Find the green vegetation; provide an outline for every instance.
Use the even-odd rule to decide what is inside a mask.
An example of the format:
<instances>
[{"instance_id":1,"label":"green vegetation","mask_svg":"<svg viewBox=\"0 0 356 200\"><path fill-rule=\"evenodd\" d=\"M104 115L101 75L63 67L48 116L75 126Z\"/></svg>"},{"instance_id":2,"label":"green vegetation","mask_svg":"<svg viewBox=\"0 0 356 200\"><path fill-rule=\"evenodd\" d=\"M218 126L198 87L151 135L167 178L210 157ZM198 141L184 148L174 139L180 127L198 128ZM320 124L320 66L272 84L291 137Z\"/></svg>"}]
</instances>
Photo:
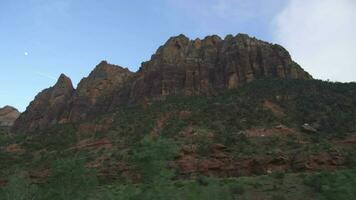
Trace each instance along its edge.
<instances>
[{"instance_id":1,"label":"green vegetation","mask_svg":"<svg viewBox=\"0 0 356 200\"><path fill-rule=\"evenodd\" d=\"M121 107L114 112L99 116L94 123L99 123L108 116L115 120L109 131L94 133L80 133L75 125L61 125L37 134L0 135L0 199L8 200L27 199L133 199L193 199L239 199L294 200L305 199L348 200L355 199L356 183L356 172L353 168L356 163L356 147L351 143L342 142L356 132L356 84L331 83L313 80L309 81L287 80L263 80L255 81L236 90L228 91L216 96L202 96L194 97L170 96L164 101L156 101L144 106L140 105ZM213 144L222 144L226 150L226 154L240 163L247 159L255 160L281 158L291 160L285 170L275 170L269 174L264 170L252 170L251 174L238 171L243 177L233 177L205 176L201 173L183 174L171 165L180 154L183 146L196 147L194 156L199 159L210 159ZM325 160L318 160L313 163L316 171L320 169L334 169L322 173L305 171L306 161L325 157ZM319 129L317 133L310 134L301 132L301 126L306 122ZM103 140L111 142L106 146L94 145L80 148L80 144ZM272 131L271 135L248 136L248 131L255 130ZM293 132L291 134L281 134L275 127L282 124ZM266 100L279 109L277 114L263 104ZM42 176L32 175L42 171ZM335 161L329 158L341 158Z\"/></svg>"},{"instance_id":2,"label":"green vegetation","mask_svg":"<svg viewBox=\"0 0 356 200\"><path fill-rule=\"evenodd\" d=\"M346 200L352 200L356 198L356 170L351 170L347 171L341 171L332 173L328 172L324 172L310 175L305 178L305 184L311 187L316 192L317 192L320 199L331 200L341 199Z\"/></svg>"},{"instance_id":3,"label":"green vegetation","mask_svg":"<svg viewBox=\"0 0 356 200\"><path fill-rule=\"evenodd\" d=\"M9 178L7 185L2 188L0 188L0 199L9 200L22 200L35 199L39 196L35 193L38 191L36 186L31 184L26 178L20 175L16 176L14 175Z\"/></svg>"},{"instance_id":4,"label":"green vegetation","mask_svg":"<svg viewBox=\"0 0 356 200\"><path fill-rule=\"evenodd\" d=\"M9 177L9 181L5 187L1 188L0 193L0 199L13 200L22 200L35 199L44 200L51 199L56 200L79 199L87 199L92 196L94 191L97 187L97 177L95 171L89 169L84 166L85 162L84 158L80 157L75 157L73 158L57 160L53 165L48 179L45 184L33 184L23 175L13 175Z\"/></svg>"}]
</instances>

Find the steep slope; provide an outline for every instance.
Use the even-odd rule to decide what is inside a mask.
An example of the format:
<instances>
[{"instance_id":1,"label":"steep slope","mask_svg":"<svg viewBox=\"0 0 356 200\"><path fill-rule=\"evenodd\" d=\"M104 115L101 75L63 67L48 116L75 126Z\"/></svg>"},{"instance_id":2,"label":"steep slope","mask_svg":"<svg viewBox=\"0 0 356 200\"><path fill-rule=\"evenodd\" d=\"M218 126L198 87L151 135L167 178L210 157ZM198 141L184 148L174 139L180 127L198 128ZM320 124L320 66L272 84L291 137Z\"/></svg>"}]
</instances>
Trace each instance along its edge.
<instances>
[{"instance_id":1,"label":"steep slope","mask_svg":"<svg viewBox=\"0 0 356 200\"><path fill-rule=\"evenodd\" d=\"M83 120L89 119L99 113L105 112L111 104L114 93L121 88L124 83L132 76L132 72L121 67L109 64L105 60L95 67L88 77L81 80L77 89L74 89L70 79L64 75L60 76L56 84L52 87L40 93L16 122L13 131L18 132L24 132L22 131L32 132L36 130L42 130L56 124L73 123Z\"/></svg>"},{"instance_id":2,"label":"steep slope","mask_svg":"<svg viewBox=\"0 0 356 200\"><path fill-rule=\"evenodd\" d=\"M31 190L38 199L54 199L60 194L63 199L242 199L264 199L268 200L285 199L295 200L304 199L339 199L354 200L356 183L354 167L356 163L356 83L334 83L315 80L265 79L253 81L238 88L224 91L218 95L208 96L204 95L192 96L173 95L167 97L165 101L153 101L149 104L124 105L116 109L114 113L106 113L98 118L113 114L113 125L109 130L98 132L81 132L69 124L63 124L47 129L40 134L13 134L0 137L0 196L6 196L7 192ZM301 126L306 123L315 128L317 132L305 132ZM31 195L25 199L34 199Z\"/></svg>"},{"instance_id":3,"label":"steep slope","mask_svg":"<svg viewBox=\"0 0 356 200\"><path fill-rule=\"evenodd\" d=\"M122 88L126 81L132 77L133 73L128 70L127 68L123 68L119 66L109 64L105 61L102 61L90 74L88 77L81 80L71 100L71 106L68 118L69 122L79 122L77 121L88 119L90 115L95 116L95 114L104 112L109 109L111 104L114 93Z\"/></svg>"},{"instance_id":4,"label":"steep slope","mask_svg":"<svg viewBox=\"0 0 356 200\"><path fill-rule=\"evenodd\" d=\"M217 36L209 36L202 40L198 39L193 41L182 35L170 38L152 57L150 61L143 63L138 72L134 73L118 66L109 64L105 61L101 62L88 76L79 83L78 88L74 91L71 85L67 84L64 97L61 101L52 103L51 97L53 88L46 91L37 96L28 109L15 124L14 131L27 131L31 132L37 129L43 129L55 124L64 123L73 123L77 124L82 121L93 119L102 113L113 112L119 107L157 99L163 99L167 96L179 94L186 95L213 95L228 89L233 89L255 80L269 78L294 79L307 80L313 78L292 60L289 54L283 47L258 40L242 33L236 36L227 36L224 40Z\"/></svg>"},{"instance_id":5,"label":"steep slope","mask_svg":"<svg viewBox=\"0 0 356 200\"><path fill-rule=\"evenodd\" d=\"M256 79L265 78L281 78L306 79L311 79L312 77L293 61L288 53L283 47L258 40L242 33L235 36L229 35L224 40L217 36L209 36L202 40L198 39L193 41L183 35L170 38L165 45L161 46L148 62L143 63L141 68L137 73L137 77L133 84L130 96L130 100L134 101L149 97L158 98L173 94L181 93L186 95L199 94L212 94L224 89L232 89Z\"/></svg>"},{"instance_id":6,"label":"steep slope","mask_svg":"<svg viewBox=\"0 0 356 200\"><path fill-rule=\"evenodd\" d=\"M6 106L2 108L0 108L0 126L4 126L9 127L7 126L12 126L17 118L19 117L20 113L16 108L10 106Z\"/></svg>"},{"instance_id":7,"label":"steep slope","mask_svg":"<svg viewBox=\"0 0 356 200\"><path fill-rule=\"evenodd\" d=\"M44 90L37 95L27 108L25 112L21 114L19 118L16 121L13 128L16 132L30 132L41 129L44 129L56 124L61 123L68 109L70 100L74 91L74 89L71 81L68 77L63 74L61 74L58 80L54 86L50 88Z\"/></svg>"}]
</instances>

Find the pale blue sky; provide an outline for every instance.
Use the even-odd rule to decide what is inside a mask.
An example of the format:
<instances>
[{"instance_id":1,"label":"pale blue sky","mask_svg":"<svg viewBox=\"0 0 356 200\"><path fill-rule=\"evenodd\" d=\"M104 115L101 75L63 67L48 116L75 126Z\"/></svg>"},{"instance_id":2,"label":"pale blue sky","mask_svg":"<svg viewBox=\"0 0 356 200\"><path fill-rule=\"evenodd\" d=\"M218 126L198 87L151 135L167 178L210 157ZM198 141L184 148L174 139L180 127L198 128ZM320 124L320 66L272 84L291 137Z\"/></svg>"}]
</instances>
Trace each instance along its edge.
<instances>
[{"instance_id":1,"label":"pale blue sky","mask_svg":"<svg viewBox=\"0 0 356 200\"><path fill-rule=\"evenodd\" d=\"M292 49L296 49L296 54L303 51L303 42L295 44L291 41L298 37L290 33L300 22L289 15L300 5L294 5L296 0L149 0L46 0L0 0L0 107L7 105L12 105L23 111L38 92L54 84L60 73L64 73L70 77L75 85L95 67L101 60L126 67L133 71L137 70L142 62L149 59L159 46L163 44L169 37L183 33L192 39L212 34L217 34L223 37L227 34L247 33L251 35L268 41L281 43ZM287 17L291 19L295 26L291 26L282 19ZM340 0L346 4L353 4L351 0ZM356 80L352 77L344 80ZM343 81L342 77L334 79ZM348 29L343 32L354 32ZM304 58L302 53L298 58ZM316 11L312 10L307 15ZM339 8L343 11L347 8ZM303 59L297 61L303 63ZM310 0L317 2L321 0Z\"/></svg>"}]
</instances>

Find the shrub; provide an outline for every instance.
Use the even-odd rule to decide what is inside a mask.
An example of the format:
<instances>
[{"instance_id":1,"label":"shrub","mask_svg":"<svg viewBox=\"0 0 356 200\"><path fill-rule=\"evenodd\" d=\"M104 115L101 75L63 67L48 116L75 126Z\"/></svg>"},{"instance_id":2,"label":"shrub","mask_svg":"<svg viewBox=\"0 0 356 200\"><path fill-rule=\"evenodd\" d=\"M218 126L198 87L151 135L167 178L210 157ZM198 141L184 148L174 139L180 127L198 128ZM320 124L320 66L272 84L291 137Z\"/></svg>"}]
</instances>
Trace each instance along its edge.
<instances>
[{"instance_id":1,"label":"shrub","mask_svg":"<svg viewBox=\"0 0 356 200\"><path fill-rule=\"evenodd\" d=\"M177 151L177 146L173 140L169 139L160 138L156 139L148 137L146 137L132 150L132 155L129 160L141 173L145 182L151 182L166 176L171 176L171 174L167 167L168 161L172 161Z\"/></svg>"},{"instance_id":2,"label":"shrub","mask_svg":"<svg viewBox=\"0 0 356 200\"><path fill-rule=\"evenodd\" d=\"M51 174L48 181L42 189L42 195L43 199L59 200L78 199L87 199L90 195L96 188L98 183L96 174L94 170L85 167L85 159L81 157L75 157L73 158L61 159L55 162L52 168Z\"/></svg>"},{"instance_id":3,"label":"shrub","mask_svg":"<svg viewBox=\"0 0 356 200\"><path fill-rule=\"evenodd\" d=\"M321 198L327 200L340 200L338 199L347 200L354 200L356 197L356 170L349 170L345 171L341 171L332 173L330 172L324 172L305 177L305 184L309 186L314 189L314 191L320 194Z\"/></svg>"},{"instance_id":4,"label":"shrub","mask_svg":"<svg viewBox=\"0 0 356 200\"><path fill-rule=\"evenodd\" d=\"M34 185L30 184L30 183L27 179L20 175L14 175L9 178L9 181L5 187L1 188L0 189L0 199L7 200L27 200L36 199L39 197L37 196L38 188Z\"/></svg>"}]
</instances>

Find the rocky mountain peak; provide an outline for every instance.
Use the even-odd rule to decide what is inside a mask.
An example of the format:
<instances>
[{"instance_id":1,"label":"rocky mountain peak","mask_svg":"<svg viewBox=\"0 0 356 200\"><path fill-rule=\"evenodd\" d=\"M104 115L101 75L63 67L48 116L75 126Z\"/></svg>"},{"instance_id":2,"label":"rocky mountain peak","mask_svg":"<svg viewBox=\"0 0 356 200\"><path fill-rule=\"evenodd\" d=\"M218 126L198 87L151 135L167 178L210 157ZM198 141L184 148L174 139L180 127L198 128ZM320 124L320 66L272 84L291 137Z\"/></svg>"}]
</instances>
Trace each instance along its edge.
<instances>
[{"instance_id":1,"label":"rocky mountain peak","mask_svg":"<svg viewBox=\"0 0 356 200\"><path fill-rule=\"evenodd\" d=\"M85 118L93 112L95 113L101 110L105 110L111 103L112 95L123 86L124 83L134 75L126 68L115 65L110 64L106 61L101 61L89 75L88 77L81 80L76 91L71 100L72 104L70 113L69 120L73 122L81 120Z\"/></svg>"},{"instance_id":2,"label":"rocky mountain peak","mask_svg":"<svg viewBox=\"0 0 356 200\"><path fill-rule=\"evenodd\" d=\"M59 85L63 86L61 85L68 86L72 86L72 82L71 79L64 74L61 74L58 79L56 84L54 85Z\"/></svg>"},{"instance_id":3,"label":"rocky mountain peak","mask_svg":"<svg viewBox=\"0 0 356 200\"><path fill-rule=\"evenodd\" d=\"M78 86L75 96L81 96L92 97L96 98L96 97L113 90L114 88L118 86L124 82L134 74L127 69L116 65L109 64L106 60L99 63L89 75L89 76L81 80Z\"/></svg>"},{"instance_id":4,"label":"rocky mountain peak","mask_svg":"<svg viewBox=\"0 0 356 200\"><path fill-rule=\"evenodd\" d=\"M170 38L164 45L160 47L152 57L150 61L143 63L138 73L140 78L135 80L131 94L131 98L138 100L147 97L160 98L172 94L183 93L187 95L200 94L211 94L224 89L232 89L256 79L267 78L282 78L305 79L313 78L292 60L289 54L283 47L265 42L249 36L245 34L238 34L235 36L229 35L222 39L216 35L208 36L201 40L199 39L191 40L183 35Z\"/></svg>"},{"instance_id":5,"label":"rocky mountain peak","mask_svg":"<svg viewBox=\"0 0 356 200\"><path fill-rule=\"evenodd\" d=\"M66 96L70 95L74 90L74 88L72 82L70 78L63 74L61 74L56 83L51 89L53 94L52 95L53 98L55 98L59 96L65 95Z\"/></svg>"},{"instance_id":6,"label":"rocky mountain peak","mask_svg":"<svg viewBox=\"0 0 356 200\"><path fill-rule=\"evenodd\" d=\"M7 126L12 126L17 118L19 117L20 113L17 109L11 106L6 106L2 108L0 108L0 126L4 126L9 127Z\"/></svg>"},{"instance_id":7,"label":"rocky mountain peak","mask_svg":"<svg viewBox=\"0 0 356 200\"><path fill-rule=\"evenodd\" d=\"M16 111L17 112L19 111L15 108L11 106L7 105L2 108L0 108L0 109L2 113L6 113Z\"/></svg>"},{"instance_id":8,"label":"rocky mountain peak","mask_svg":"<svg viewBox=\"0 0 356 200\"><path fill-rule=\"evenodd\" d=\"M17 132L31 132L40 129L44 129L58 123L65 113L69 105L69 101L73 94L74 90L71 80L65 74L61 74L54 86L44 90L37 95L27 108L25 112L21 114L19 118L14 122L13 130Z\"/></svg>"},{"instance_id":9,"label":"rocky mountain peak","mask_svg":"<svg viewBox=\"0 0 356 200\"><path fill-rule=\"evenodd\" d=\"M94 118L100 113L110 112L118 106L126 104L137 103L148 100L163 99L169 95L197 95L201 94L210 95L216 94L223 90L236 88L257 79L274 78L311 80L312 77L293 61L287 50L278 45L262 41L244 34L228 35L223 39L216 35L208 36L202 39L191 40L183 34L169 38L167 42L159 48L149 61L143 63L139 70L135 73L131 72L126 68L110 64L106 61L100 62L88 76L80 81L75 91L70 80L66 75L61 75L57 83L52 87L40 93L16 122L15 129L29 131L47 127L57 123L75 123Z\"/></svg>"},{"instance_id":10,"label":"rocky mountain peak","mask_svg":"<svg viewBox=\"0 0 356 200\"><path fill-rule=\"evenodd\" d=\"M129 72L130 71L126 68L121 67L121 66L110 64L108 62L104 60L99 63L89 75L87 79L104 78L104 77L113 76L116 74Z\"/></svg>"}]
</instances>

